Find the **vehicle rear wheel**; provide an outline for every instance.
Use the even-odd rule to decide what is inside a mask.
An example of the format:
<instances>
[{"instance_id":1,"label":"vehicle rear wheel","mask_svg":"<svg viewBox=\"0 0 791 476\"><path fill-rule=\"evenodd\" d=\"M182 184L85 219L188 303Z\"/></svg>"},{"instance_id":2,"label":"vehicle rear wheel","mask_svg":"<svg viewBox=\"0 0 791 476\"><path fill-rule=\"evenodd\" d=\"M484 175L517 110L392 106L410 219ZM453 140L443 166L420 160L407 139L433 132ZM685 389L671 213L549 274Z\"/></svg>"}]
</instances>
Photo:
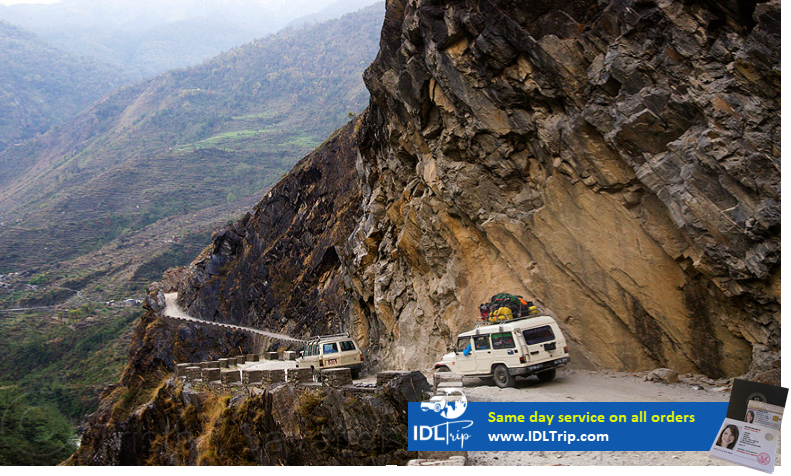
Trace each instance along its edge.
<instances>
[{"instance_id":1,"label":"vehicle rear wheel","mask_svg":"<svg viewBox=\"0 0 791 476\"><path fill-rule=\"evenodd\" d=\"M351 375L352 379L359 379L361 374L361 369L357 368L352 368L351 371Z\"/></svg>"},{"instance_id":2,"label":"vehicle rear wheel","mask_svg":"<svg viewBox=\"0 0 791 476\"><path fill-rule=\"evenodd\" d=\"M549 382L553 380L555 378L556 374L556 369L552 369L541 372L540 371L537 375L540 381L543 382Z\"/></svg>"},{"instance_id":3,"label":"vehicle rear wheel","mask_svg":"<svg viewBox=\"0 0 791 476\"><path fill-rule=\"evenodd\" d=\"M509 372L505 365L499 365L494 369L493 378L495 383L498 387L502 388L513 387L515 379Z\"/></svg>"},{"instance_id":4,"label":"vehicle rear wheel","mask_svg":"<svg viewBox=\"0 0 791 476\"><path fill-rule=\"evenodd\" d=\"M436 368L436 372L450 372L450 369L446 366L443 365Z\"/></svg>"}]
</instances>

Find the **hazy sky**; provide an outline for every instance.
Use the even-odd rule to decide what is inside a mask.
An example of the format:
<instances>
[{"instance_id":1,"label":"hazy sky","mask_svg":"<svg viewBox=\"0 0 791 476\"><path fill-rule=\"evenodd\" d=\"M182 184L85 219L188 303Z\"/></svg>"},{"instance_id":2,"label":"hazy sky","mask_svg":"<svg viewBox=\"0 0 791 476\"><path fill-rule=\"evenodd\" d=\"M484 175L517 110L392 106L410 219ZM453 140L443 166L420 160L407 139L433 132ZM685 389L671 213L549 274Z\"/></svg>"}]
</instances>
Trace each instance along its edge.
<instances>
[{"instance_id":1,"label":"hazy sky","mask_svg":"<svg viewBox=\"0 0 791 476\"><path fill-rule=\"evenodd\" d=\"M0 4L10 5L22 3L34 4L35 3L56 3L61 0L0 0Z\"/></svg>"},{"instance_id":2,"label":"hazy sky","mask_svg":"<svg viewBox=\"0 0 791 476\"><path fill-rule=\"evenodd\" d=\"M61 0L0 0L0 4L10 5L22 3L32 4L37 3L56 3Z\"/></svg>"}]
</instances>

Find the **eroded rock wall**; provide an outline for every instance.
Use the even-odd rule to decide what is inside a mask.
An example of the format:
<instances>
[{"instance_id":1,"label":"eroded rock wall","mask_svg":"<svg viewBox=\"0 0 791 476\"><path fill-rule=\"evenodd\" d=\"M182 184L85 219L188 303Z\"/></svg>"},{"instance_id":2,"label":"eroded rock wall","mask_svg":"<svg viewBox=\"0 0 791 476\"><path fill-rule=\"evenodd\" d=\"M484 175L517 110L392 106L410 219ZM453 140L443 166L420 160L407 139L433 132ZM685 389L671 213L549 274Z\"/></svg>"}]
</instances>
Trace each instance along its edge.
<instances>
[{"instance_id":1,"label":"eroded rock wall","mask_svg":"<svg viewBox=\"0 0 791 476\"><path fill-rule=\"evenodd\" d=\"M355 257L349 272L362 283L356 288L368 305L373 326L389 330L375 342L378 360L410 367L424 366L444 351L456 333L471 327L478 305L496 292L508 291L534 298L556 315L572 341L572 358L578 364L619 369L648 369L659 365L722 377L769 369L779 360L780 154L779 1L751 5L722 2L628 1L513 2L505 1L451 2L425 1L389 1L379 56L364 76L372 101L360 139L366 210L350 247Z\"/></svg>"},{"instance_id":2,"label":"eroded rock wall","mask_svg":"<svg viewBox=\"0 0 791 476\"><path fill-rule=\"evenodd\" d=\"M357 119L339 130L315 151L305 158L264 197L251 213L215 233L211 244L188 268L179 286L179 303L188 314L208 320L238 323L297 336L321 335L340 330L350 315L357 315L359 308L345 281L342 262L343 249L361 214L361 195L355 163L359 158L354 138Z\"/></svg>"},{"instance_id":3,"label":"eroded rock wall","mask_svg":"<svg viewBox=\"0 0 791 476\"><path fill-rule=\"evenodd\" d=\"M413 373L392 381L375 392L367 392L280 383L265 389L216 391L206 388L196 388L174 379L166 380L138 405L125 403L129 393L115 393L105 397L99 412L92 416L90 429L83 435L82 445L67 463L74 465L401 465L417 455L407 451L407 403L420 399L421 393L430 387L423 374Z\"/></svg>"}]
</instances>

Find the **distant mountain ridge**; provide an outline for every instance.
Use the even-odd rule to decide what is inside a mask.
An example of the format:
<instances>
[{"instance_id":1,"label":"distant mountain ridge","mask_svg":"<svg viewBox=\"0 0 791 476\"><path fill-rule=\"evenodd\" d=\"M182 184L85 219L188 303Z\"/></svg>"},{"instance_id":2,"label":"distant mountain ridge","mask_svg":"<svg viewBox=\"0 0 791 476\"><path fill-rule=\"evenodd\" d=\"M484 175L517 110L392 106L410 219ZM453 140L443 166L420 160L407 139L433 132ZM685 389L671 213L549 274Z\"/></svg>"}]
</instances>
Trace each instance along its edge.
<instances>
[{"instance_id":1,"label":"distant mountain ridge","mask_svg":"<svg viewBox=\"0 0 791 476\"><path fill-rule=\"evenodd\" d=\"M51 127L72 117L101 97L130 80L130 76L115 68L94 59L74 56L53 47L34 34L0 19L0 110L0 151L46 131Z\"/></svg>"},{"instance_id":2,"label":"distant mountain ridge","mask_svg":"<svg viewBox=\"0 0 791 476\"><path fill-rule=\"evenodd\" d=\"M89 0L63 0L52 4L19 4L11 6L0 5L0 19L6 20L35 32L57 47L76 54L95 57L135 73L138 79L152 76L173 68L192 66L230 49L281 29L307 15L315 22L334 18L372 4L377 0L294 0L286 2L277 0L188 0L151 1L107 0L100 2Z\"/></svg>"}]
</instances>

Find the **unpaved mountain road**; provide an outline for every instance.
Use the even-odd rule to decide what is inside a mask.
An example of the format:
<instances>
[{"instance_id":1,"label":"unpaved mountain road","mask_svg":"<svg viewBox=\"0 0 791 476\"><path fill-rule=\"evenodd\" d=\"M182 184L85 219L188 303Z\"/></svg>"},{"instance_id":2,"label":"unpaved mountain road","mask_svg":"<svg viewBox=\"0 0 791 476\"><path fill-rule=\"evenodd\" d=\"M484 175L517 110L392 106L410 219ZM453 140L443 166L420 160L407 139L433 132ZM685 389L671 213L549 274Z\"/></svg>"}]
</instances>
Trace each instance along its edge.
<instances>
[{"instance_id":1,"label":"unpaved mountain road","mask_svg":"<svg viewBox=\"0 0 791 476\"><path fill-rule=\"evenodd\" d=\"M646 381L640 374L616 372L600 372L576 370L560 370L553 382L543 383L534 377L517 380L514 388L501 389L475 378L465 378L464 392L468 401L479 402L708 402L728 402L731 391L711 391L711 386L682 377L682 383L668 384ZM709 457L708 452L663 452L657 451L635 452L594 452L572 451L476 452L470 451L468 464L485 466L500 465L637 466L737 466L731 463ZM780 464L779 446L776 464Z\"/></svg>"},{"instance_id":2,"label":"unpaved mountain road","mask_svg":"<svg viewBox=\"0 0 791 476\"><path fill-rule=\"evenodd\" d=\"M165 293L165 298L166 306L163 312L165 316L188 321L200 323L206 325L229 329L236 329L280 340L292 342L305 342L304 340L298 339L287 335L241 326L220 322L208 321L192 317L185 313L176 302L177 297L177 293Z\"/></svg>"}]
</instances>

